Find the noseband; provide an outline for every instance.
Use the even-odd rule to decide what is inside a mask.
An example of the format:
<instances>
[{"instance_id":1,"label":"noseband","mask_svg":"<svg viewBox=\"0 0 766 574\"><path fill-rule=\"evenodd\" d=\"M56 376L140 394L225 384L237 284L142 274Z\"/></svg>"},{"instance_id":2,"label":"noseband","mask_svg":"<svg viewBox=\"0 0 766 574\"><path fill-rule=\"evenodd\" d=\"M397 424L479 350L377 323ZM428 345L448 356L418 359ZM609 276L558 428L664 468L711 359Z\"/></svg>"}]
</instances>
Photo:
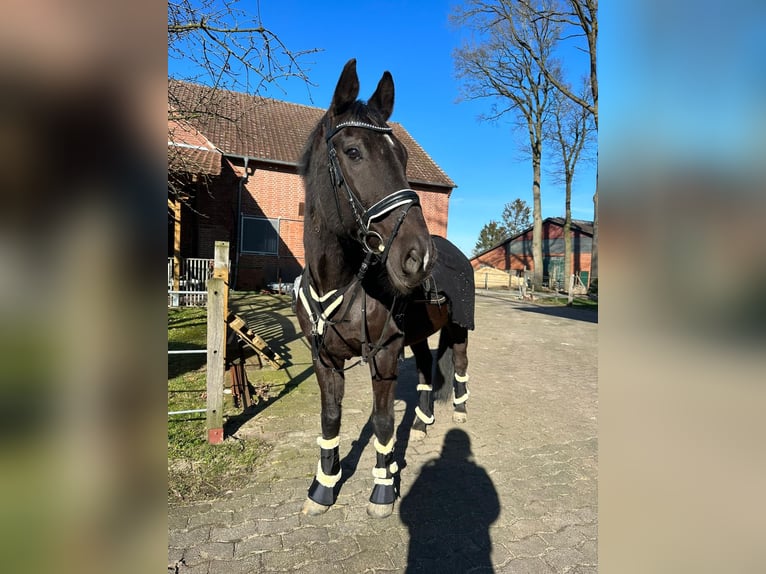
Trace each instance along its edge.
<instances>
[{"instance_id":1,"label":"noseband","mask_svg":"<svg viewBox=\"0 0 766 574\"><path fill-rule=\"evenodd\" d=\"M385 134L391 133L393 129L356 121L347 121L339 124L329 131L325 139L328 147L329 163L329 171L335 195L335 199L339 217L342 221L338 191L341 186L345 189L347 198L352 210L357 226L357 239L369 256L378 255L384 264L390 246L396 236L405 217L410 208L419 204L419 197L415 191L408 188L393 192L366 209L361 201L351 188L343 175L332 139L338 132L347 127L355 127ZM404 207L389 239L385 242L380 234L370 228L372 222L382 218L399 207ZM368 244L371 238L377 239L378 243L376 248Z\"/></svg>"}]
</instances>

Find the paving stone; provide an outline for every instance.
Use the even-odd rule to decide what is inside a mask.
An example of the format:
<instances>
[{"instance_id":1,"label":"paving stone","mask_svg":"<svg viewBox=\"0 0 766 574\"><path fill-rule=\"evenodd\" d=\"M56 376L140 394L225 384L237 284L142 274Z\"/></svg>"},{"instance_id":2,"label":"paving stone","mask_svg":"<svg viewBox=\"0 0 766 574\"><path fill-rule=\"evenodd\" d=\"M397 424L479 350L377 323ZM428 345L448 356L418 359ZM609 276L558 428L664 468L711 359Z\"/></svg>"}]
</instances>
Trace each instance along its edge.
<instances>
[{"instance_id":1,"label":"paving stone","mask_svg":"<svg viewBox=\"0 0 766 574\"><path fill-rule=\"evenodd\" d=\"M325 543L329 541L329 535L326 527L303 527L298 529L282 534L282 542L284 549L288 550L297 547L304 547L308 545L319 543Z\"/></svg>"},{"instance_id":2,"label":"paving stone","mask_svg":"<svg viewBox=\"0 0 766 574\"><path fill-rule=\"evenodd\" d=\"M214 560L210 562L209 569L209 574L251 574L263 571L262 557L259 555L250 555L237 560Z\"/></svg>"},{"instance_id":3,"label":"paving stone","mask_svg":"<svg viewBox=\"0 0 766 574\"><path fill-rule=\"evenodd\" d=\"M232 510L212 510L203 514L195 514L189 518L188 528L191 529L201 526L226 526L232 523L234 514Z\"/></svg>"},{"instance_id":4,"label":"paving stone","mask_svg":"<svg viewBox=\"0 0 766 574\"><path fill-rule=\"evenodd\" d=\"M360 545L353 537L345 537L340 539L322 544L315 544L309 548L312 559L323 562L340 561L348 559L361 551Z\"/></svg>"},{"instance_id":5,"label":"paving stone","mask_svg":"<svg viewBox=\"0 0 766 574\"><path fill-rule=\"evenodd\" d=\"M200 544L191 546L184 554L184 560L187 564L191 565L212 560L224 560L233 558L234 545L231 543L207 542Z\"/></svg>"},{"instance_id":6,"label":"paving stone","mask_svg":"<svg viewBox=\"0 0 766 574\"><path fill-rule=\"evenodd\" d=\"M505 565L503 567L499 572L510 574L554 574L556 571L539 558L521 558L512 560Z\"/></svg>"},{"instance_id":7,"label":"paving stone","mask_svg":"<svg viewBox=\"0 0 766 574\"><path fill-rule=\"evenodd\" d=\"M553 567L556 571L563 572L567 571L579 565L583 565L586 561L581 552L573 548L559 547L548 551L543 558L545 562Z\"/></svg>"},{"instance_id":8,"label":"paving stone","mask_svg":"<svg viewBox=\"0 0 766 574\"><path fill-rule=\"evenodd\" d=\"M168 535L168 546L172 548L184 548L198 544L209 540L211 527L207 526L202 526L190 530L170 531Z\"/></svg>"},{"instance_id":9,"label":"paving stone","mask_svg":"<svg viewBox=\"0 0 766 574\"><path fill-rule=\"evenodd\" d=\"M362 552L356 554L340 562L345 572L359 572L357 573L393 570L396 566L385 551L378 549L363 548Z\"/></svg>"},{"instance_id":10,"label":"paving stone","mask_svg":"<svg viewBox=\"0 0 766 574\"><path fill-rule=\"evenodd\" d=\"M200 503L192 503L187 505L179 504L173 504L169 506L169 515L177 517L187 517L208 512L213 509L213 504L210 502L202 502Z\"/></svg>"},{"instance_id":11,"label":"paving stone","mask_svg":"<svg viewBox=\"0 0 766 574\"><path fill-rule=\"evenodd\" d=\"M300 517L296 514L292 514L287 516L271 519L256 520L257 532L264 534L281 534L292 531L300 526Z\"/></svg>"},{"instance_id":12,"label":"paving stone","mask_svg":"<svg viewBox=\"0 0 766 574\"><path fill-rule=\"evenodd\" d=\"M255 522L245 522L235 526L222 528L220 527L214 527L210 533L210 540L218 542L232 542L239 541L257 534L257 528Z\"/></svg>"},{"instance_id":13,"label":"paving stone","mask_svg":"<svg viewBox=\"0 0 766 574\"><path fill-rule=\"evenodd\" d=\"M238 557L253 553L263 553L269 551L280 551L284 549L282 543L281 536L277 535L258 535L235 543L234 556Z\"/></svg>"},{"instance_id":14,"label":"paving stone","mask_svg":"<svg viewBox=\"0 0 766 574\"><path fill-rule=\"evenodd\" d=\"M530 557L539 557L545 554L549 546L545 540L540 536L535 534L521 539L504 542L505 548L512 554L513 558Z\"/></svg>"},{"instance_id":15,"label":"paving stone","mask_svg":"<svg viewBox=\"0 0 766 574\"><path fill-rule=\"evenodd\" d=\"M308 548L295 548L287 550L267 552L262 555L262 560L263 566L266 571L282 571L297 570L302 571L314 560L311 556L310 552Z\"/></svg>"}]
</instances>

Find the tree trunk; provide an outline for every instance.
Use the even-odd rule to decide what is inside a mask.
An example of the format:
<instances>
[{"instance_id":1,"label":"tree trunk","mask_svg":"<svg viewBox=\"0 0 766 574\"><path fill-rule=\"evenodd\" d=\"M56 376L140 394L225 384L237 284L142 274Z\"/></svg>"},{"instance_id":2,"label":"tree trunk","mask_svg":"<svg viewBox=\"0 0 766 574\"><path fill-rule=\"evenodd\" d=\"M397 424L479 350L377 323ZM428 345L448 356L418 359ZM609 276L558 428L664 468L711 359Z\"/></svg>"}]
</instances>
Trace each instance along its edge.
<instances>
[{"instance_id":1,"label":"tree trunk","mask_svg":"<svg viewBox=\"0 0 766 574\"><path fill-rule=\"evenodd\" d=\"M543 261L542 238L541 194L540 185L541 160L540 154L535 152L532 159L533 165L533 240L532 244L533 266L533 270L532 283L536 291L543 285Z\"/></svg>"},{"instance_id":2,"label":"tree trunk","mask_svg":"<svg viewBox=\"0 0 766 574\"><path fill-rule=\"evenodd\" d=\"M567 173L565 187L565 211L564 234L564 248L565 252L564 267L564 276L568 282L570 277L573 272L573 253L572 244L571 221L571 197L572 175Z\"/></svg>"}]
</instances>

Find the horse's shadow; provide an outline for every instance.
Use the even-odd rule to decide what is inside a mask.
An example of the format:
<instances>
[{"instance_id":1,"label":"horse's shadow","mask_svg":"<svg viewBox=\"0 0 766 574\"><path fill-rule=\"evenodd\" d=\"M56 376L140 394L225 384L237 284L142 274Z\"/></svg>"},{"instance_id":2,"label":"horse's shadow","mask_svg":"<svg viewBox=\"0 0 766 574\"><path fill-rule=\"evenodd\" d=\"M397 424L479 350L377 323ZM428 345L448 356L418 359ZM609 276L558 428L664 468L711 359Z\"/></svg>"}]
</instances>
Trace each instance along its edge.
<instances>
[{"instance_id":1,"label":"horse's shadow","mask_svg":"<svg viewBox=\"0 0 766 574\"><path fill-rule=\"evenodd\" d=\"M400 363L395 399L404 403L405 408L401 420L396 429L394 458L400 470L407 467L406 454L410 438L412 426L415 420L415 407L418 403L418 394L416 389L418 380L417 370L414 357L409 357ZM341 461L342 475L336 489L336 495L345 483L356 471L362 454L374 436L372 421L368 418L357 439L352 442L351 449ZM399 492L400 472L394 476L396 491Z\"/></svg>"}]
</instances>

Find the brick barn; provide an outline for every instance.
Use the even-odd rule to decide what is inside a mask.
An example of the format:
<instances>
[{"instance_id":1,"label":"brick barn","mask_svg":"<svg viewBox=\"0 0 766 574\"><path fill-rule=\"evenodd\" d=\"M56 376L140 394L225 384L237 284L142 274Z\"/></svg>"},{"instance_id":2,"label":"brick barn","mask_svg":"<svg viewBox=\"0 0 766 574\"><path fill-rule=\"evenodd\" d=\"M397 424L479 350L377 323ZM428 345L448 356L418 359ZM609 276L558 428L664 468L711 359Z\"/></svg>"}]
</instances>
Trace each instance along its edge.
<instances>
[{"instance_id":1,"label":"brick barn","mask_svg":"<svg viewBox=\"0 0 766 574\"><path fill-rule=\"evenodd\" d=\"M520 275L526 266L527 271L532 271L534 267L532 251L532 226L523 231L471 257L472 268L490 267ZM564 234L564 218L555 217L543 219L542 241L543 261L543 280L547 285L549 281L564 282L564 259L565 255ZM572 248L572 269L574 274L578 276L584 285L588 285L591 268L591 254L593 234L593 222L582 220L571 220Z\"/></svg>"},{"instance_id":2,"label":"brick barn","mask_svg":"<svg viewBox=\"0 0 766 574\"><path fill-rule=\"evenodd\" d=\"M169 184L168 257L174 257L177 263L184 258L212 258L214 241L230 241L232 289L255 290L277 281L291 282L301 271L304 264L303 240L304 192L302 179L298 173L298 163L308 136L324 113L323 109L169 80L168 180ZM407 174L410 185L419 195L425 218L431 233L446 236L449 198L455 184L399 123L389 122L396 136L407 148L409 155Z\"/></svg>"}]
</instances>

